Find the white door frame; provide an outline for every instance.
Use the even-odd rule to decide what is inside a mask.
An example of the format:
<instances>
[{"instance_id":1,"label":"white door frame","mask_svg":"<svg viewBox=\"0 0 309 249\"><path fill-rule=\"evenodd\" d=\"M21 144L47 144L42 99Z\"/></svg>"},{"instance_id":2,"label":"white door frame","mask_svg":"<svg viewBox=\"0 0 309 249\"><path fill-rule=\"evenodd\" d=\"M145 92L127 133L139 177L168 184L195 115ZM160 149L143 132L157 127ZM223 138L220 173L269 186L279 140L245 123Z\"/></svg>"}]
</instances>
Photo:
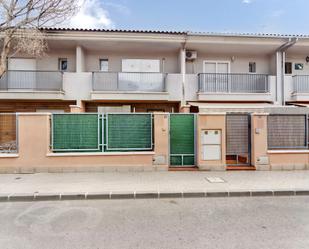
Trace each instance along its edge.
<instances>
[{"instance_id":1,"label":"white door frame","mask_svg":"<svg viewBox=\"0 0 309 249\"><path fill-rule=\"evenodd\" d=\"M231 65L230 67L231 62L230 61L218 60L204 60L203 63L203 73L207 73L206 72L205 64L208 63L214 63L216 66L216 72L214 73L218 73L218 64L220 63L224 63L228 64L228 73L230 73L231 69Z\"/></svg>"}]
</instances>

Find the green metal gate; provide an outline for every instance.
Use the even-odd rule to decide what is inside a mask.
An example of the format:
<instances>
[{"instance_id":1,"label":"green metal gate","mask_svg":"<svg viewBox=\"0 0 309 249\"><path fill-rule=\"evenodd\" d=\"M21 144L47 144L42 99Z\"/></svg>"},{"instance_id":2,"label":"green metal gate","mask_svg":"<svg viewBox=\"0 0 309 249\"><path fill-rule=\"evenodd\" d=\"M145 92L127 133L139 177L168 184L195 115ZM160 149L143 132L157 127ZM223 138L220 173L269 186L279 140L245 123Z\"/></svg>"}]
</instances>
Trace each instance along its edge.
<instances>
[{"instance_id":1,"label":"green metal gate","mask_svg":"<svg viewBox=\"0 0 309 249\"><path fill-rule=\"evenodd\" d=\"M51 148L53 152L98 152L149 151L153 151L153 118L152 114L123 114L119 113L115 114L96 114L85 113L81 114L53 114L51 122Z\"/></svg>"},{"instance_id":2,"label":"green metal gate","mask_svg":"<svg viewBox=\"0 0 309 249\"><path fill-rule=\"evenodd\" d=\"M169 124L170 130L170 167L191 167L195 166L195 114L170 114Z\"/></svg>"}]
</instances>

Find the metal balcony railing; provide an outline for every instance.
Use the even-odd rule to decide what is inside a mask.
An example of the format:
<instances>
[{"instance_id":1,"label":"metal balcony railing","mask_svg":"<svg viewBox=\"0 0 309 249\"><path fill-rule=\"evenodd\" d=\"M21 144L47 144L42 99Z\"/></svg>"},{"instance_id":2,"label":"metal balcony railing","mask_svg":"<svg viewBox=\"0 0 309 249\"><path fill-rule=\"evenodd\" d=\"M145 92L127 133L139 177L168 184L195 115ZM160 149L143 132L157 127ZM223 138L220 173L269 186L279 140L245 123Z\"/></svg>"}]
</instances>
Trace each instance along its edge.
<instances>
[{"instance_id":1,"label":"metal balcony railing","mask_svg":"<svg viewBox=\"0 0 309 249\"><path fill-rule=\"evenodd\" d=\"M17 90L38 91L63 91L63 73L59 71L18 71L12 70L14 71L7 71L0 79L0 90Z\"/></svg>"},{"instance_id":2,"label":"metal balcony railing","mask_svg":"<svg viewBox=\"0 0 309 249\"><path fill-rule=\"evenodd\" d=\"M160 73L149 73L143 72L135 73L127 72L129 73L123 72L93 72L92 80L93 86L93 91L126 91L157 92L166 92L165 82L166 78L166 74Z\"/></svg>"},{"instance_id":3,"label":"metal balcony railing","mask_svg":"<svg viewBox=\"0 0 309 249\"><path fill-rule=\"evenodd\" d=\"M293 92L296 93L309 93L309 75L297 75L293 76Z\"/></svg>"},{"instance_id":4,"label":"metal balcony railing","mask_svg":"<svg viewBox=\"0 0 309 249\"><path fill-rule=\"evenodd\" d=\"M266 93L270 92L268 75L262 74L245 74L223 73L202 73L198 75L199 79L199 92L208 93Z\"/></svg>"}]
</instances>

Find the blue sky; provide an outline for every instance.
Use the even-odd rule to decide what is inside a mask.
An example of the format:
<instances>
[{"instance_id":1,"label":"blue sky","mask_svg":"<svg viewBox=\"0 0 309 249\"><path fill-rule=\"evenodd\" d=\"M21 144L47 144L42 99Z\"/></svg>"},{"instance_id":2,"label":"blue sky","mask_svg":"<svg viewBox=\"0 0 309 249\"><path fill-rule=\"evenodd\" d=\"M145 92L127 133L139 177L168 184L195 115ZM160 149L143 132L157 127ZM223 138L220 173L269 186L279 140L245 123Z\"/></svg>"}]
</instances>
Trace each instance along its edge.
<instances>
[{"instance_id":1,"label":"blue sky","mask_svg":"<svg viewBox=\"0 0 309 249\"><path fill-rule=\"evenodd\" d=\"M70 25L80 27L132 29L176 30L183 31L189 30L194 31L240 32L294 33L295 34L304 33L309 34L309 0L106 0L84 0L81 12L74 19Z\"/></svg>"}]
</instances>

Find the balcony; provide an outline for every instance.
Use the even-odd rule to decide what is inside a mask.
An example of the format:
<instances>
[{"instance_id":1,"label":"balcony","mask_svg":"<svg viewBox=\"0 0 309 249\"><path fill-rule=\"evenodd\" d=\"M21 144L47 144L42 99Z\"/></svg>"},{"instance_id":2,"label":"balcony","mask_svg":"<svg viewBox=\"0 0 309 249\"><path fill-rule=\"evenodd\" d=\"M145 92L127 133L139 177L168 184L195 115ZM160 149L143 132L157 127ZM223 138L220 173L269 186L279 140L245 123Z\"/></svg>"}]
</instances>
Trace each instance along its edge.
<instances>
[{"instance_id":1,"label":"balcony","mask_svg":"<svg viewBox=\"0 0 309 249\"><path fill-rule=\"evenodd\" d=\"M286 96L286 100L289 101L298 101L302 102L305 101L309 101L309 75L295 75L293 76L285 76L285 83L287 92L289 92Z\"/></svg>"},{"instance_id":2,"label":"balcony","mask_svg":"<svg viewBox=\"0 0 309 249\"><path fill-rule=\"evenodd\" d=\"M199 88L198 93L198 100L205 101L254 101L269 102L273 102L273 98L271 88L272 83L275 83L272 76L267 75L263 74L230 74L213 73L207 74L203 73L198 75Z\"/></svg>"},{"instance_id":3,"label":"balcony","mask_svg":"<svg viewBox=\"0 0 309 249\"><path fill-rule=\"evenodd\" d=\"M0 79L0 98L3 99L63 99L64 92L63 91L63 73L58 71L7 71Z\"/></svg>"},{"instance_id":4,"label":"balcony","mask_svg":"<svg viewBox=\"0 0 309 249\"><path fill-rule=\"evenodd\" d=\"M144 73L110 72L92 72L92 88L91 99L119 100L168 100L169 96L166 90L166 74L160 73Z\"/></svg>"}]
</instances>

